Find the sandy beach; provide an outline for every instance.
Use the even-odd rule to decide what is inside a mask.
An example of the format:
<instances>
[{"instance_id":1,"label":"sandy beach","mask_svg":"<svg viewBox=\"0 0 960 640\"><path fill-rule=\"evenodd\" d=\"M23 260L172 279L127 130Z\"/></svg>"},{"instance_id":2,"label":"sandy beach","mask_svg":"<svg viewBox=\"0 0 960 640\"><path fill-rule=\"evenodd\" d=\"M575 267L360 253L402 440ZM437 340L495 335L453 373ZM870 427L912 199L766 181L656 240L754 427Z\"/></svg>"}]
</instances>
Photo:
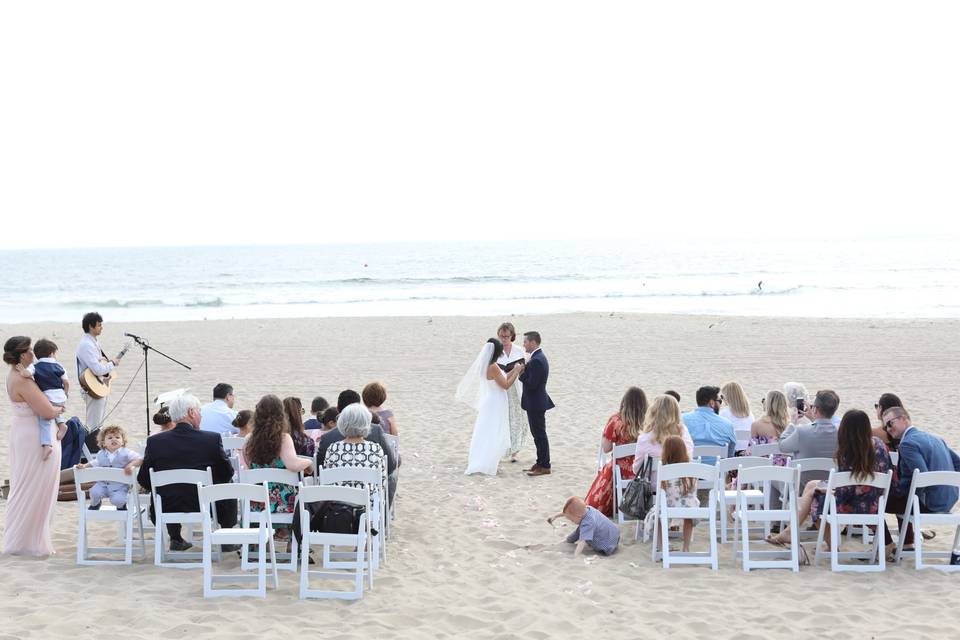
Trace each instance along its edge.
<instances>
[{"instance_id":1,"label":"sandy beach","mask_svg":"<svg viewBox=\"0 0 960 640\"><path fill-rule=\"evenodd\" d=\"M633 542L632 527L623 528L623 545L615 557L577 556L563 540L572 525L544 522L571 495L584 495L594 477L599 433L627 386L639 385L651 398L669 387L681 393L683 410L691 410L697 386L737 380L745 387L757 417L763 393L790 380L839 392L842 410L859 407L873 414L873 403L885 390L900 394L917 425L960 447L960 429L953 400L960 375L960 320L824 320L580 313L534 317L488 318L448 317L205 321L113 324L107 313L101 343L109 354L120 349L124 330L146 336L154 346L192 366L188 372L152 353L149 364L151 394L186 386L206 403L217 381L234 384L238 408L250 408L265 393L334 399L339 391L379 379L386 387L400 429L403 460L389 561L361 602L299 601L297 576L281 571L279 591L268 591L268 599L203 600L200 572L154 568L150 538L148 556L129 567L76 567L76 502L58 503L54 517L56 556L42 561L0 556L0 614L7 621L0 637L260 638L264 633L337 638L545 638L658 636L731 638L810 637L853 638L954 637L958 617L951 603L960 578L935 571L916 572L911 559L880 574L832 574L828 566L802 567L798 576L783 570L758 570L747 575L732 561L730 544L721 546L721 570L690 566L665 571L650 561L650 546ZM517 464L503 463L496 478L463 476L474 413L453 399L455 386L482 344L505 318L522 330L539 330L552 369L548 389L558 408L547 415L554 475L530 479L521 472L535 461L529 437ZM82 332L76 324L2 325L0 334L52 338L60 347L59 359L75 379L74 351ZM142 371L109 421L123 425L138 442L146 435ZM0 401L0 479L8 477L7 448L10 404ZM143 357L135 350L122 363L110 406L123 392ZM947 549L953 532L940 530L930 547ZM83 404L76 392L68 403L69 415L83 415ZM6 501L0 501L0 523L5 517Z\"/></svg>"}]
</instances>

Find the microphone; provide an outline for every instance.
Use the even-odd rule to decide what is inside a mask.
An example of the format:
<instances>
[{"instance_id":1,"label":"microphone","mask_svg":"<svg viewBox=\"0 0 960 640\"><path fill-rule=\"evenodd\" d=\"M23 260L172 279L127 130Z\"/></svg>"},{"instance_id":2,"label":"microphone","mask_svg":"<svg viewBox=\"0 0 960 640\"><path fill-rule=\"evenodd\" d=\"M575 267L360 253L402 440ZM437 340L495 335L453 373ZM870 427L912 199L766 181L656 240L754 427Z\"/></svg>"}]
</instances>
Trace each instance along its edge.
<instances>
[{"instance_id":1,"label":"microphone","mask_svg":"<svg viewBox=\"0 0 960 640\"><path fill-rule=\"evenodd\" d=\"M134 334L130 333L124 333L124 336L131 338L136 342L141 345L145 345L146 344L146 340Z\"/></svg>"},{"instance_id":2,"label":"microphone","mask_svg":"<svg viewBox=\"0 0 960 640\"><path fill-rule=\"evenodd\" d=\"M140 337L134 334L130 333L124 333L123 335L126 337L134 338L139 340L141 338Z\"/></svg>"}]
</instances>

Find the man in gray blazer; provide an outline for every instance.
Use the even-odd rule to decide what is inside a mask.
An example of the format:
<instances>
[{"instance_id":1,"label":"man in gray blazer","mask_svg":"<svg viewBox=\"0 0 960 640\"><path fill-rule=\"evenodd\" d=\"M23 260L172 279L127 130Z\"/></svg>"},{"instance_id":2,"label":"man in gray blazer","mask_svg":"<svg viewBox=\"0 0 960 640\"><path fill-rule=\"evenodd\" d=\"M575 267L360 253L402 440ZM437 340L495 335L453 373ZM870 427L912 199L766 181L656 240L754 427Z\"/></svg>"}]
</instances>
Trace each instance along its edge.
<instances>
[{"instance_id":1,"label":"man in gray blazer","mask_svg":"<svg viewBox=\"0 0 960 640\"><path fill-rule=\"evenodd\" d=\"M784 431L779 442L781 452L791 455L794 459L813 458L833 458L837 448L838 427L833 424L833 417L839 405L839 396L833 390L822 390L817 392L815 399L810 409L805 415L813 421L808 425L791 425ZM826 479L828 475L823 472L801 473L801 489L810 480Z\"/></svg>"}]
</instances>

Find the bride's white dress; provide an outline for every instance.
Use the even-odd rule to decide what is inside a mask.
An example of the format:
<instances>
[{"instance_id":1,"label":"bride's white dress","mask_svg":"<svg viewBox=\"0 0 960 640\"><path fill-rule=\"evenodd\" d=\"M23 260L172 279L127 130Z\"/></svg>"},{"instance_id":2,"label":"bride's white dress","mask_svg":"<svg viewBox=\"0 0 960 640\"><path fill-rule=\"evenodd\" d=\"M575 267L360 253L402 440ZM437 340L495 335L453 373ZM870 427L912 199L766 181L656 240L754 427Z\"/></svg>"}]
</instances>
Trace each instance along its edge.
<instances>
[{"instance_id":1,"label":"bride's white dress","mask_svg":"<svg viewBox=\"0 0 960 640\"><path fill-rule=\"evenodd\" d=\"M496 475L500 460L510 448L510 430L507 392L491 380L484 380L485 388L480 402L472 436L466 474L480 473L490 475Z\"/></svg>"}]
</instances>

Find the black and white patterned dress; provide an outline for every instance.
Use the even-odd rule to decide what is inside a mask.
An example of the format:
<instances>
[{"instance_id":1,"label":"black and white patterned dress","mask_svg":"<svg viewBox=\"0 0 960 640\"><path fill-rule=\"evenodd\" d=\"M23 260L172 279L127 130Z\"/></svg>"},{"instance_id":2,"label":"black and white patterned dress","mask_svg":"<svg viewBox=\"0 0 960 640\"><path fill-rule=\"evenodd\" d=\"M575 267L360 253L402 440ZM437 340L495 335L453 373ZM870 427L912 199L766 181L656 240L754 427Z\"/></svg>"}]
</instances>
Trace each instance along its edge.
<instances>
[{"instance_id":1,"label":"black and white patterned dress","mask_svg":"<svg viewBox=\"0 0 960 640\"><path fill-rule=\"evenodd\" d=\"M334 468L371 468L379 470L382 482L386 480L387 474L384 452L378 443L365 440L358 443L350 443L345 440L341 440L330 445L325 456L323 467L327 469ZM346 481L341 485L363 488L363 483L356 481ZM371 494L380 492L380 484L372 488Z\"/></svg>"}]
</instances>

